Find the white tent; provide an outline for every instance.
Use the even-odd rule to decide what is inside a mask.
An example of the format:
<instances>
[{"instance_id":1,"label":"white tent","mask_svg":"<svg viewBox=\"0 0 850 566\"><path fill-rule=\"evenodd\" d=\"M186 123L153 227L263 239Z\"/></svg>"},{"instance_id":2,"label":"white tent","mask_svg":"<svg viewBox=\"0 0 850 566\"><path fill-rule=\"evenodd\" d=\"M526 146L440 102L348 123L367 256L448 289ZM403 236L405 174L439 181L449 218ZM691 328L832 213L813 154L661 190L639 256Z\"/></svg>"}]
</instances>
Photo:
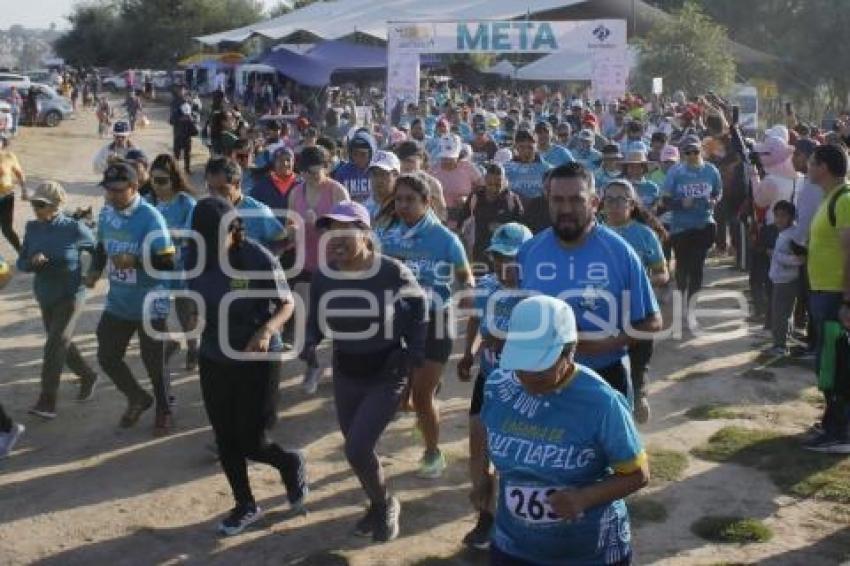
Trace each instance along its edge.
<instances>
[{"instance_id":1,"label":"white tent","mask_svg":"<svg viewBox=\"0 0 850 566\"><path fill-rule=\"evenodd\" d=\"M588 81L592 79L592 61L586 55L568 51L560 51L544 56L536 61L517 69L515 76L516 80L545 81L564 81L568 80L577 81L583 80ZM638 53L636 49L630 46L627 50L628 64L630 69L634 68L637 63Z\"/></svg>"},{"instance_id":2,"label":"white tent","mask_svg":"<svg viewBox=\"0 0 850 566\"><path fill-rule=\"evenodd\" d=\"M198 37L198 41L207 45L216 45L221 42L242 42L256 34L272 39L281 39L299 31L306 31L324 39L337 39L358 32L386 41L388 22L403 21L456 21L486 19L510 19L533 13L585 3L588 0L537 0L525 2L514 0L432 0L425 2L418 0L337 0L333 2L316 2L279 17L229 31Z\"/></svg>"},{"instance_id":3,"label":"white tent","mask_svg":"<svg viewBox=\"0 0 850 566\"><path fill-rule=\"evenodd\" d=\"M517 69L515 76L517 80L560 81L571 80L590 80L592 69L590 57L575 52L561 51L542 57L536 61Z\"/></svg>"},{"instance_id":4,"label":"white tent","mask_svg":"<svg viewBox=\"0 0 850 566\"><path fill-rule=\"evenodd\" d=\"M483 72L490 74L494 74L499 75L505 77L514 77L517 69L513 64L506 60L501 60Z\"/></svg>"}]
</instances>

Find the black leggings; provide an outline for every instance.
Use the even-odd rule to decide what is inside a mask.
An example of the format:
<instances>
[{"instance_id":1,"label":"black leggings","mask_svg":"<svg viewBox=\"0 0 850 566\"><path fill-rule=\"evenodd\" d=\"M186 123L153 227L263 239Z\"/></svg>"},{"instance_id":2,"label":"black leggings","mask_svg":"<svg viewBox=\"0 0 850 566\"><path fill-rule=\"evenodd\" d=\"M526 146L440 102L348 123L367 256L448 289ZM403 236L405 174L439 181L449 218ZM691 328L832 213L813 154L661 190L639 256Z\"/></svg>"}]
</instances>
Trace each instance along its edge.
<instances>
[{"instance_id":1,"label":"black leggings","mask_svg":"<svg viewBox=\"0 0 850 566\"><path fill-rule=\"evenodd\" d=\"M298 492L299 474L303 473L301 457L297 452L285 450L275 443L268 441L265 430L276 418L277 387L279 382L280 363L267 361L235 362L222 362L201 356L199 362L201 387L205 408L214 431L221 464L237 505L255 505L247 473L247 461L250 460L274 466L279 472L290 498Z\"/></svg>"},{"instance_id":2,"label":"black leggings","mask_svg":"<svg viewBox=\"0 0 850 566\"><path fill-rule=\"evenodd\" d=\"M0 433L7 433L11 432L13 426L13 422L11 418L5 412L2 404L0 404Z\"/></svg>"},{"instance_id":3,"label":"black leggings","mask_svg":"<svg viewBox=\"0 0 850 566\"><path fill-rule=\"evenodd\" d=\"M630 369L633 388L635 398L639 398L643 393L648 382L646 376L650 360L652 356L654 348L654 344L653 340L638 340L630 345L629 349Z\"/></svg>"},{"instance_id":4,"label":"black leggings","mask_svg":"<svg viewBox=\"0 0 850 566\"><path fill-rule=\"evenodd\" d=\"M3 197L0 197L0 231L18 253L21 249L21 241L13 226L14 216L14 209L15 195L11 193Z\"/></svg>"},{"instance_id":5,"label":"black leggings","mask_svg":"<svg viewBox=\"0 0 850 566\"><path fill-rule=\"evenodd\" d=\"M678 290L689 298L699 291L703 285L704 267L707 254L714 241L715 225L710 223L702 228L688 230L671 235L671 242L676 260L676 278Z\"/></svg>"}]
</instances>

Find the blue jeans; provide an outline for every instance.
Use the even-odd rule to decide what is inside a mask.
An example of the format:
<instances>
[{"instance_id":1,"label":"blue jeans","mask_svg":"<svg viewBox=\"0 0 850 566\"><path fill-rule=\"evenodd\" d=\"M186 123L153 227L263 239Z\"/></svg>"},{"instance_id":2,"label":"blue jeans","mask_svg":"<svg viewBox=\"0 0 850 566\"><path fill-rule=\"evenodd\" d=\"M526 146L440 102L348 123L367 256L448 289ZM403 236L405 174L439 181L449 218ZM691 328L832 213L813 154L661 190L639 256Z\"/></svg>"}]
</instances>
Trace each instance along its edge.
<instances>
[{"instance_id":1,"label":"blue jeans","mask_svg":"<svg viewBox=\"0 0 850 566\"><path fill-rule=\"evenodd\" d=\"M815 336L816 369L819 373L821 360L821 352L823 347L824 325L827 321L837 321L842 299L842 293L829 291L811 291L809 298L810 315L812 319ZM833 437L848 439L848 408L850 404L844 396L832 391L824 391L826 408L821 422L826 433Z\"/></svg>"}]
</instances>

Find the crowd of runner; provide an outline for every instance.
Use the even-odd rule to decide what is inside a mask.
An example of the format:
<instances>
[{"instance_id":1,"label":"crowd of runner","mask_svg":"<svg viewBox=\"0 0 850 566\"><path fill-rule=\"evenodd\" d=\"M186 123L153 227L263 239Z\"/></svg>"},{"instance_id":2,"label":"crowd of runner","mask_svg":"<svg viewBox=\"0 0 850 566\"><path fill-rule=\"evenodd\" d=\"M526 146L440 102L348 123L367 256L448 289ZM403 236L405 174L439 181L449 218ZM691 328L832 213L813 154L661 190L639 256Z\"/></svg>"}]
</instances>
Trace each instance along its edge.
<instances>
[{"instance_id":1,"label":"crowd of runner","mask_svg":"<svg viewBox=\"0 0 850 566\"><path fill-rule=\"evenodd\" d=\"M79 402L92 399L99 376L71 341L88 289L107 279L106 303L97 330L97 364L128 401L118 426L133 427L152 406L154 435L168 435L181 402L170 391L169 361L182 346L166 329L185 331L187 371L199 370L203 399L236 506L218 527L223 534L235 535L262 516L247 479L248 459L279 469L293 514L304 512L309 489L304 453L283 449L267 436L276 416L282 359L296 356L304 362L303 390L314 395L323 375L321 344L330 340L334 400L346 456L370 503L353 533L386 542L398 536L401 508L382 471L375 445L399 409L414 411L423 446L418 476L439 479L448 464L440 448L440 413L436 400L455 341L456 319L467 328L456 376L470 382L469 471L477 523L463 542L491 553L492 564L629 564L633 560L624 497L647 485L650 468L636 426L652 418L647 386L655 332L686 315L698 299L710 253L749 273L753 317L770 332L769 356L814 357L827 409L804 446L815 451L848 453L848 359L842 327L850 329L850 188L847 184L849 125L840 120L830 133L800 123L792 113L754 142L741 136L732 106L717 95L649 101L630 95L607 104L553 91L472 90L441 84L428 91L419 104L397 105L382 122L362 118L362 113L327 99L323 112L273 99L256 119L216 91L207 112L188 89L176 87L168 118L174 134L173 152L150 159L132 139L142 104L129 95L126 120L98 107L113 138L92 160L106 198L94 230L65 213L62 185L49 181L27 191L25 176L6 139L0 157L0 218L4 235L18 252L16 270L31 273L47 336L39 396L29 412L43 419L57 418L59 378L64 364L80 377ZM190 185L192 140L199 135L209 148L202 192ZM137 334L152 393L141 386L125 361L128 343ZM34 210L21 240L12 226L16 185ZM24 429L0 410L0 453L8 454ZM81 254L92 256L84 273Z\"/></svg>"}]
</instances>

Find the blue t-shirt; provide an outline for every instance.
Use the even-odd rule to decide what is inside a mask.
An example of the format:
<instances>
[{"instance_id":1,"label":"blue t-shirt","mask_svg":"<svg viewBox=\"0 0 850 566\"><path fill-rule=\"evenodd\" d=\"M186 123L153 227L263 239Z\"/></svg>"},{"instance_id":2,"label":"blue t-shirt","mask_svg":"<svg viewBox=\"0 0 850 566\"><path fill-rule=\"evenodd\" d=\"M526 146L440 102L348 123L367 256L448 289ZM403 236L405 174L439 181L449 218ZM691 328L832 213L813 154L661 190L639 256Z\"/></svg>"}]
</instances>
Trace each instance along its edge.
<instances>
[{"instance_id":1,"label":"blue t-shirt","mask_svg":"<svg viewBox=\"0 0 850 566\"><path fill-rule=\"evenodd\" d=\"M102 244L109 257L120 254L130 254L136 256L136 268L119 269L110 259L107 263L107 276L109 280L109 289L106 300L105 311L125 320L137 321L143 319L143 308L145 296L151 291L166 289L165 281L154 278L143 267L143 250L142 246L149 234L155 233L148 242L151 257L157 255L172 254L176 252L165 221L159 211L141 197L137 197L136 201L127 209L120 211L108 205L101 210L97 227L97 241ZM168 315L168 297L161 297L153 301L151 315L155 318L163 318Z\"/></svg>"},{"instance_id":2,"label":"blue t-shirt","mask_svg":"<svg viewBox=\"0 0 850 566\"><path fill-rule=\"evenodd\" d=\"M633 249L620 237L608 228L596 224L581 246L576 248L567 248L560 243L552 228L538 234L521 248L518 257L523 276L522 288L555 297L562 296L573 309L579 331L612 334L625 330L625 322L637 323L660 311L642 263ZM576 354L576 362L595 369L603 369L621 361L627 354L627 347L598 355ZM623 312L626 301L627 291L629 312Z\"/></svg>"},{"instance_id":3,"label":"blue t-shirt","mask_svg":"<svg viewBox=\"0 0 850 566\"><path fill-rule=\"evenodd\" d=\"M656 205L660 197L660 189L656 183L645 178L641 180L632 183L642 203L646 208L651 209Z\"/></svg>"},{"instance_id":4,"label":"blue t-shirt","mask_svg":"<svg viewBox=\"0 0 850 566\"><path fill-rule=\"evenodd\" d=\"M661 243L655 232L648 226L640 222L635 221L631 221L621 226L607 226L623 238L633 249L641 260L644 267L648 270L660 265L664 264L665 260Z\"/></svg>"},{"instance_id":5,"label":"blue t-shirt","mask_svg":"<svg viewBox=\"0 0 850 566\"><path fill-rule=\"evenodd\" d=\"M592 147L588 149L578 148L573 151L573 156L577 162L581 163L585 168L592 172L594 172L601 167L602 159L602 153Z\"/></svg>"},{"instance_id":6,"label":"blue t-shirt","mask_svg":"<svg viewBox=\"0 0 850 566\"><path fill-rule=\"evenodd\" d=\"M535 159L529 163L525 163L514 160L505 163L504 167L509 186L512 191L518 194L521 198L526 200L536 198L543 194L544 175L553 167L548 162L535 155Z\"/></svg>"},{"instance_id":7,"label":"blue t-shirt","mask_svg":"<svg viewBox=\"0 0 850 566\"><path fill-rule=\"evenodd\" d=\"M62 300L72 298L83 299L84 289L82 282L80 255L82 251L93 252L95 247L94 236L89 228L80 222L61 213L49 222L31 221L26 224L22 247L17 260L17 269L23 272L33 271L30 261L33 255L40 253L47 257L48 263L35 273L33 285L35 297L42 307L49 307Z\"/></svg>"},{"instance_id":8,"label":"blue t-shirt","mask_svg":"<svg viewBox=\"0 0 850 566\"><path fill-rule=\"evenodd\" d=\"M671 200L670 230L671 235L692 229L700 229L713 222L713 208L710 204L710 199L719 200L722 194L722 180L718 170L712 163L705 163L700 167L694 168L682 163L669 169L661 195ZM683 201L687 198L694 199L691 208L683 208Z\"/></svg>"},{"instance_id":9,"label":"blue t-shirt","mask_svg":"<svg viewBox=\"0 0 850 566\"><path fill-rule=\"evenodd\" d=\"M271 317L274 310L284 302L290 300L290 291L283 271L278 260L259 243L248 239L238 248L229 253L230 266L241 271L264 272L274 276L264 279L231 278L224 273L215 260L200 275L189 282L189 288L202 296L206 312L205 319L206 323L201 337L200 352L205 357L219 361L228 361L219 339L221 325L226 324L226 338L231 348L242 353L251 338ZM275 297L251 298L237 298L230 305L224 323L219 317L219 306L228 293L252 290L272 291ZM282 350L282 342L278 332L271 336L269 351L278 352Z\"/></svg>"},{"instance_id":10,"label":"blue t-shirt","mask_svg":"<svg viewBox=\"0 0 850 566\"><path fill-rule=\"evenodd\" d=\"M595 566L623 561L631 552L630 525L625 503L619 500L585 510L583 517L572 522L563 521L550 507L546 498L554 491L569 488L580 489L604 480L616 473L627 474L636 472L647 459L626 399L589 368L578 365L567 383L547 395L539 396L528 394L511 371L495 370L486 380L481 417L487 431L489 457L497 470L499 479L499 497L492 543L505 553L535 564L548 565Z\"/></svg>"},{"instance_id":11,"label":"blue t-shirt","mask_svg":"<svg viewBox=\"0 0 850 566\"><path fill-rule=\"evenodd\" d=\"M332 175L332 177L346 188L351 200L363 204L368 200L372 193L368 168L364 169L359 169L353 162L347 162L339 165Z\"/></svg>"},{"instance_id":12,"label":"blue t-shirt","mask_svg":"<svg viewBox=\"0 0 850 566\"><path fill-rule=\"evenodd\" d=\"M616 172L610 172L601 167L595 172L595 182L596 190L599 195L602 195L607 185L613 181L623 179L622 173L618 171Z\"/></svg>"},{"instance_id":13,"label":"blue t-shirt","mask_svg":"<svg viewBox=\"0 0 850 566\"><path fill-rule=\"evenodd\" d=\"M470 270L464 247L457 236L442 224L433 212L429 211L418 223L411 227L407 226L403 221L397 220L385 228L377 230L382 253L402 261L412 271L418 282L429 295L431 309L447 307L451 293L451 286L455 278L455 269Z\"/></svg>"},{"instance_id":14,"label":"blue t-shirt","mask_svg":"<svg viewBox=\"0 0 850 566\"><path fill-rule=\"evenodd\" d=\"M243 195L236 207L237 212L243 220L246 236L268 247L285 238L285 228L274 215L271 209L261 202L247 195ZM247 215L243 215L242 211L252 211Z\"/></svg>"},{"instance_id":15,"label":"blue t-shirt","mask_svg":"<svg viewBox=\"0 0 850 566\"><path fill-rule=\"evenodd\" d=\"M540 151L540 155L542 159L553 167L556 167L573 162L575 160L571 152L563 146L556 144L552 144L548 150Z\"/></svg>"},{"instance_id":16,"label":"blue t-shirt","mask_svg":"<svg viewBox=\"0 0 850 566\"><path fill-rule=\"evenodd\" d=\"M167 202L159 201L156 206L157 210L161 213L169 229L174 230L187 230L191 229L191 225L192 217L196 201L192 196L184 192L178 192L171 201ZM185 236L178 236L172 235L172 239L177 249L177 255L175 263L177 269L183 269L186 246L189 239ZM171 284L173 288L185 288L185 280L172 280Z\"/></svg>"},{"instance_id":17,"label":"blue t-shirt","mask_svg":"<svg viewBox=\"0 0 850 566\"><path fill-rule=\"evenodd\" d=\"M479 329L483 342L480 352L480 361L479 365L481 374L486 376L498 367L502 347L494 348L494 339L503 341L508 330L510 317L513 309L528 293L519 289L506 289L494 274L488 274L476 280L474 307L476 315L480 320Z\"/></svg>"}]
</instances>

